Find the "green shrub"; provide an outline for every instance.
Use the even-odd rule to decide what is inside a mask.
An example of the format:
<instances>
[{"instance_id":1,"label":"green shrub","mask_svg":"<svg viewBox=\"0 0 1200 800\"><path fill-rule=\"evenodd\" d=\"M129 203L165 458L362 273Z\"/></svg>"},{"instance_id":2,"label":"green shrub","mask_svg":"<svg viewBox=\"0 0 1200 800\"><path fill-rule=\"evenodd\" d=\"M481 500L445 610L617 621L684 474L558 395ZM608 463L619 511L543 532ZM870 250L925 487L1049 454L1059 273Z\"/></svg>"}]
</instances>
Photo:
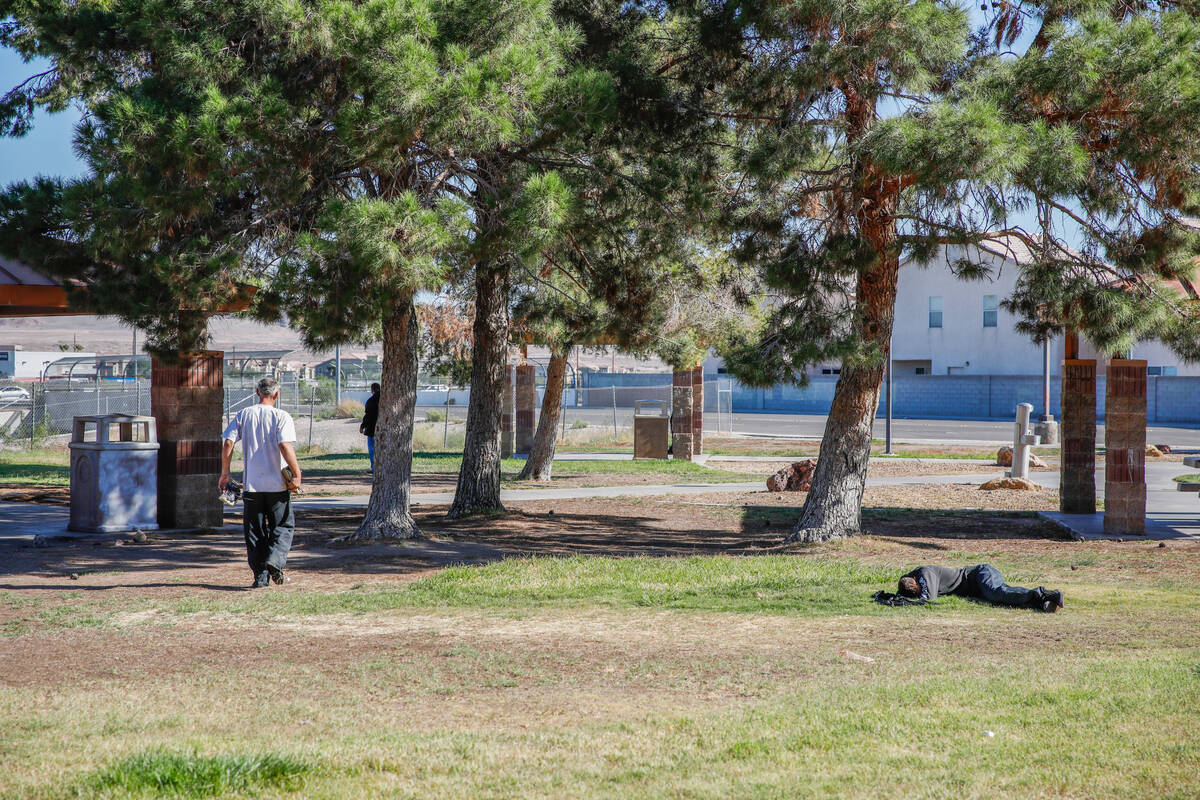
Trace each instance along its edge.
<instances>
[{"instance_id":1,"label":"green shrub","mask_svg":"<svg viewBox=\"0 0 1200 800\"><path fill-rule=\"evenodd\" d=\"M446 416L445 412L434 410L426 411L426 422L437 422L445 420Z\"/></svg>"},{"instance_id":2,"label":"green shrub","mask_svg":"<svg viewBox=\"0 0 1200 800\"><path fill-rule=\"evenodd\" d=\"M571 424L570 428L573 430L583 429L588 427L588 422L582 419L577 419Z\"/></svg>"}]
</instances>

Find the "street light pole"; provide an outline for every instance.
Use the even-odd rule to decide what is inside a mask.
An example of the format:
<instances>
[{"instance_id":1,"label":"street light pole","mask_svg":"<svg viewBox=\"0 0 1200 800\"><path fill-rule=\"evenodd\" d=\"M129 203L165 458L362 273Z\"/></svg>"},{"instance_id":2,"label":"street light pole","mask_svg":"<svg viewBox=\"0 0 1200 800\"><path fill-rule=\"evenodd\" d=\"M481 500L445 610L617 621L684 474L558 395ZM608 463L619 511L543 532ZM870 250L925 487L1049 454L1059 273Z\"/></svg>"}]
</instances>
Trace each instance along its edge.
<instances>
[{"instance_id":1,"label":"street light pole","mask_svg":"<svg viewBox=\"0 0 1200 800\"><path fill-rule=\"evenodd\" d=\"M889 348L886 366L886 410L885 433L885 448L884 455L893 455L892 444L892 358L891 348L889 343Z\"/></svg>"},{"instance_id":2,"label":"street light pole","mask_svg":"<svg viewBox=\"0 0 1200 800\"><path fill-rule=\"evenodd\" d=\"M340 345L335 345L335 407L341 405L341 364Z\"/></svg>"}]
</instances>

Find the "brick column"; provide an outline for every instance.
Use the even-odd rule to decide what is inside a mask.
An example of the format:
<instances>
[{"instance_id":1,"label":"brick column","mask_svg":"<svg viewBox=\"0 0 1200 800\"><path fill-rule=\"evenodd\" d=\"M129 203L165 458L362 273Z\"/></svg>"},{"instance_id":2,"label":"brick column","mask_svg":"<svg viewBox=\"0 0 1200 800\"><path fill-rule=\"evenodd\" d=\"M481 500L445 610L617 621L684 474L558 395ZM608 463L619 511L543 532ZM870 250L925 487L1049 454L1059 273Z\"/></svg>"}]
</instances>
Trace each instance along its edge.
<instances>
[{"instance_id":1,"label":"brick column","mask_svg":"<svg viewBox=\"0 0 1200 800\"><path fill-rule=\"evenodd\" d=\"M1061 419L1060 432L1061 439L1060 510L1065 513L1096 513L1095 487L1096 391L1096 362L1092 360L1069 359L1062 363Z\"/></svg>"},{"instance_id":2,"label":"brick column","mask_svg":"<svg viewBox=\"0 0 1200 800\"><path fill-rule=\"evenodd\" d=\"M1107 534L1145 534L1146 487L1145 478L1147 361L1141 360L1114 360L1109 362L1106 385L1105 446L1105 498L1104 529Z\"/></svg>"},{"instance_id":3,"label":"brick column","mask_svg":"<svg viewBox=\"0 0 1200 800\"><path fill-rule=\"evenodd\" d=\"M514 445L515 453L529 453L533 446L537 404L536 381L536 367L532 364L522 364L515 368L514 394L515 410L515 422Z\"/></svg>"},{"instance_id":4,"label":"brick column","mask_svg":"<svg viewBox=\"0 0 1200 800\"><path fill-rule=\"evenodd\" d=\"M155 420L160 444L158 463L158 514L160 528L216 528L223 525L223 506L218 497L217 481L219 477L224 396L223 381L223 354L220 350L182 354L176 365L167 365L152 359L151 408Z\"/></svg>"},{"instance_id":5,"label":"brick column","mask_svg":"<svg viewBox=\"0 0 1200 800\"><path fill-rule=\"evenodd\" d=\"M677 460L691 460L695 452L694 445L694 422L693 418L694 408L693 370L677 370L673 372L671 423L673 457Z\"/></svg>"},{"instance_id":6,"label":"brick column","mask_svg":"<svg viewBox=\"0 0 1200 800\"><path fill-rule=\"evenodd\" d=\"M703 365L698 365L692 372L693 395L692 400L693 405L692 416L692 443L693 455L699 455L703 453L703 423L704 401L704 388Z\"/></svg>"},{"instance_id":7,"label":"brick column","mask_svg":"<svg viewBox=\"0 0 1200 800\"><path fill-rule=\"evenodd\" d=\"M501 403L502 401L500 444L501 458L511 458L514 453L514 421L513 417L514 399L513 370L511 366L506 364L504 369L505 375Z\"/></svg>"}]
</instances>

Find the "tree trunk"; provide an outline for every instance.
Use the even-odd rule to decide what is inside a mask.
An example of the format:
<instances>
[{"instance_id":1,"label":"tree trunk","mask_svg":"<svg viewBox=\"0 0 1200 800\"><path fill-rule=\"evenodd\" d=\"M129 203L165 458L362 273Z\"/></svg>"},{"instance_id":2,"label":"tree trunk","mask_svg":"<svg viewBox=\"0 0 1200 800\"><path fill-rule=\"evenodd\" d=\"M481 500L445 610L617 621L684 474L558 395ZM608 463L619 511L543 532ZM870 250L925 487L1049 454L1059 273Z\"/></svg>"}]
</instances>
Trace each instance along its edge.
<instances>
[{"instance_id":1,"label":"tree trunk","mask_svg":"<svg viewBox=\"0 0 1200 800\"><path fill-rule=\"evenodd\" d=\"M532 448L525 465L518 478L522 480L531 479L538 481L549 481L551 478L558 428L562 410L562 397L565 380L567 354L570 348L560 350L552 350L547 370L546 384L538 423Z\"/></svg>"},{"instance_id":2,"label":"tree trunk","mask_svg":"<svg viewBox=\"0 0 1200 800\"><path fill-rule=\"evenodd\" d=\"M339 541L391 538L396 539L420 538L420 532L410 512L411 479L414 412L416 404L418 369L418 324L412 293L397 300L393 315L383 321L383 355L379 411L375 439L375 464L372 490L364 519L357 530Z\"/></svg>"},{"instance_id":3,"label":"tree trunk","mask_svg":"<svg viewBox=\"0 0 1200 800\"><path fill-rule=\"evenodd\" d=\"M482 264L476 267L476 292L473 337L471 388L462 461L454 500L448 514L451 519L503 509L500 499L500 444L499 440L508 335L507 292L508 267L488 267Z\"/></svg>"},{"instance_id":4,"label":"tree trunk","mask_svg":"<svg viewBox=\"0 0 1200 800\"><path fill-rule=\"evenodd\" d=\"M856 171L859 178L859 189L848 208L860 236L876 256L871 265L859 274L855 298L857 334L882 357L865 363L861 358L843 364L826 424L817 464L806 503L787 541L819 542L854 534L861 528L861 508L872 437L872 425L876 415L880 391L890 347L897 290L899 254L896 244L895 212L901 184L897 176L882 174L869 164L860 162ZM847 92L848 141L856 139L868 128L875 116L872 102Z\"/></svg>"}]
</instances>

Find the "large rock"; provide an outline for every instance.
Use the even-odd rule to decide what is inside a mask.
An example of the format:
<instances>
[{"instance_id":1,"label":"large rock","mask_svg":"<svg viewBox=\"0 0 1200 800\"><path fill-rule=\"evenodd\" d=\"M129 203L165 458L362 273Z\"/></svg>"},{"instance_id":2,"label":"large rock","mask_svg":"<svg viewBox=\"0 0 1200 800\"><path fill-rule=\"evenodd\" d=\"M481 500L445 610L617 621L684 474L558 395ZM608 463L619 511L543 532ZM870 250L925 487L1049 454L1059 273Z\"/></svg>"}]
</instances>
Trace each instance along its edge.
<instances>
[{"instance_id":1,"label":"large rock","mask_svg":"<svg viewBox=\"0 0 1200 800\"><path fill-rule=\"evenodd\" d=\"M793 463L780 470L767 479L766 483L768 490L773 492L792 491L808 491L811 486L811 482L816 463L815 459L807 459Z\"/></svg>"},{"instance_id":2,"label":"large rock","mask_svg":"<svg viewBox=\"0 0 1200 800\"><path fill-rule=\"evenodd\" d=\"M1009 446L1003 446L998 450L997 457L997 464L1000 466L1012 466L1013 448ZM1031 452L1029 456L1029 466L1032 468L1042 468L1046 467L1046 463L1035 454Z\"/></svg>"},{"instance_id":3,"label":"large rock","mask_svg":"<svg viewBox=\"0 0 1200 800\"><path fill-rule=\"evenodd\" d=\"M990 491L1002 489L1025 491L1035 491L1039 490L1039 486L1028 479L1022 478L1016 478L1004 477L990 480L984 483L979 487L981 490Z\"/></svg>"}]
</instances>

